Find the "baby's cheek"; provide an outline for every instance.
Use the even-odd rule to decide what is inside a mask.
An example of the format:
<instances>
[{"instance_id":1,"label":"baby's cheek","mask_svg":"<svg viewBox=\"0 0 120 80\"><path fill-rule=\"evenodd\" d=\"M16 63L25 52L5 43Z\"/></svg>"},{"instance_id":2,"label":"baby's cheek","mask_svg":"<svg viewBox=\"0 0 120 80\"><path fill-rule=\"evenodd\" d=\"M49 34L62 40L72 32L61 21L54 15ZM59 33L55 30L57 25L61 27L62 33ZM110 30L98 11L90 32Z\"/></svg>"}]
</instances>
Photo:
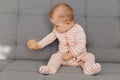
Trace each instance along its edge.
<instances>
[{"instance_id":1,"label":"baby's cheek","mask_svg":"<svg viewBox=\"0 0 120 80\"><path fill-rule=\"evenodd\" d=\"M55 28L58 30L59 30L62 28L60 27Z\"/></svg>"}]
</instances>

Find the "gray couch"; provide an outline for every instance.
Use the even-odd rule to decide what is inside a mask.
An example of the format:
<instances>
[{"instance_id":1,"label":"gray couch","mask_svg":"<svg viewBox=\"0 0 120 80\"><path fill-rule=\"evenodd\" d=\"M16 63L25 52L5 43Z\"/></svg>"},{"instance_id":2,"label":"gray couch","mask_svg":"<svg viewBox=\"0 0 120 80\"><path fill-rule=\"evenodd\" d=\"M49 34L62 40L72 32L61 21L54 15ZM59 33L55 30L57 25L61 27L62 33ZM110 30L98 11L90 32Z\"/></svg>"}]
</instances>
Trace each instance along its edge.
<instances>
[{"instance_id":1,"label":"gray couch","mask_svg":"<svg viewBox=\"0 0 120 80\"><path fill-rule=\"evenodd\" d=\"M0 0L0 60L0 80L119 80L120 78L120 0ZM57 51L58 42L57 40L53 43L41 50L34 51L29 49L28 48L26 44L28 40L32 38L37 40L38 41L45 37L52 29L52 24L50 23L48 15L51 8L58 2L65 2L69 4L74 9L75 15L75 21L80 24L82 25L85 30L87 37L87 45L86 45L88 52L92 52L96 57L96 61L101 63L102 67L102 71L98 74L93 76L88 76L83 74L81 68L77 67L73 67L63 66L59 69L57 73L52 75L43 75L38 72L39 67L42 65L46 65L51 55Z\"/></svg>"}]
</instances>

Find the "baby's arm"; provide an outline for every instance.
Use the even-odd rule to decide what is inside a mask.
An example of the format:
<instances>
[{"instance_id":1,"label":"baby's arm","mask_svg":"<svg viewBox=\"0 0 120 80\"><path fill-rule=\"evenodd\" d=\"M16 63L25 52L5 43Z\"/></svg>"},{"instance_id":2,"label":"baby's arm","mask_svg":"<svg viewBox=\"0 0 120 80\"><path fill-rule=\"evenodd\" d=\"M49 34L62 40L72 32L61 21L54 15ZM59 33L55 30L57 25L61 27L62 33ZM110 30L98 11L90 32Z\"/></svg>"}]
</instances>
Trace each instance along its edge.
<instances>
[{"instance_id":1,"label":"baby's arm","mask_svg":"<svg viewBox=\"0 0 120 80\"><path fill-rule=\"evenodd\" d=\"M54 33L55 32L52 32L50 33L40 41L37 42L37 41L33 39L29 40L27 44L30 49L35 50L41 49L47 45L53 42L56 38L56 37Z\"/></svg>"},{"instance_id":2,"label":"baby's arm","mask_svg":"<svg viewBox=\"0 0 120 80\"><path fill-rule=\"evenodd\" d=\"M77 26L79 26L77 30L76 28L76 45L74 47L70 47L70 49L74 56L76 56L80 54L86 46L86 35L83 28L79 25Z\"/></svg>"},{"instance_id":3,"label":"baby's arm","mask_svg":"<svg viewBox=\"0 0 120 80\"><path fill-rule=\"evenodd\" d=\"M40 41L37 42L38 48L40 45L40 48L43 48L48 45L54 41L55 41L56 37L54 33L55 32L52 32L50 33Z\"/></svg>"}]
</instances>

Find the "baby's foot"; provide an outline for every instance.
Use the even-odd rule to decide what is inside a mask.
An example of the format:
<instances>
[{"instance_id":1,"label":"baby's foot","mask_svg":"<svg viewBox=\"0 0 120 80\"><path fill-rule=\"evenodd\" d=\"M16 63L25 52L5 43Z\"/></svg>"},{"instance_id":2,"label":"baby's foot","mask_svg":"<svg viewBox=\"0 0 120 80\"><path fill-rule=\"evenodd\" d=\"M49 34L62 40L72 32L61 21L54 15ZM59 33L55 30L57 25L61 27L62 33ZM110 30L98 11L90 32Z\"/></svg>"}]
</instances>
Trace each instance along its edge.
<instances>
[{"instance_id":1,"label":"baby's foot","mask_svg":"<svg viewBox=\"0 0 120 80\"><path fill-rule=\"evenodd\" d=\"M42 66L39 68L39 72L43 74L53 74L57 72L51 67L46 66Z\"/></svg>"},{"instance_id":2,"label":"baby's foot","mask_svg":"<svg viewBox=\"0 0 120 80\"><path fill-rule=\"evenodd\" d=\"M98 63L93 64L92 66L85 68L84 69L84 73L88 75L93 75L101 71L101 65Z\"/></svg>"}]
</instances>

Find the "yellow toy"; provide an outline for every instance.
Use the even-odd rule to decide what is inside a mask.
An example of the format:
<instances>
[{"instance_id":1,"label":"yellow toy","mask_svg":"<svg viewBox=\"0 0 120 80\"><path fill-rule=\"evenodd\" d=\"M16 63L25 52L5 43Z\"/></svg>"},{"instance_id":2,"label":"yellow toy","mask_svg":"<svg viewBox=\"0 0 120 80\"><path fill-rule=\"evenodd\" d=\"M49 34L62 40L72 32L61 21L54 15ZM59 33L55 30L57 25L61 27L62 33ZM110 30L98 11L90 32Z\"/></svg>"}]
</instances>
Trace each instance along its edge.
<instances>
[{"instance_id":1,"label":"yellow toy","mask_svg":"<svg viewBox=\"0 0 120 80\"><path fill-rule=\"evenodd\" d=\"M38 45L36 40L32 39L31 39L27 42L28 48L29 48L33 50L41 49L40 48L40 46Z\"/></svg>"}]
</instances>

